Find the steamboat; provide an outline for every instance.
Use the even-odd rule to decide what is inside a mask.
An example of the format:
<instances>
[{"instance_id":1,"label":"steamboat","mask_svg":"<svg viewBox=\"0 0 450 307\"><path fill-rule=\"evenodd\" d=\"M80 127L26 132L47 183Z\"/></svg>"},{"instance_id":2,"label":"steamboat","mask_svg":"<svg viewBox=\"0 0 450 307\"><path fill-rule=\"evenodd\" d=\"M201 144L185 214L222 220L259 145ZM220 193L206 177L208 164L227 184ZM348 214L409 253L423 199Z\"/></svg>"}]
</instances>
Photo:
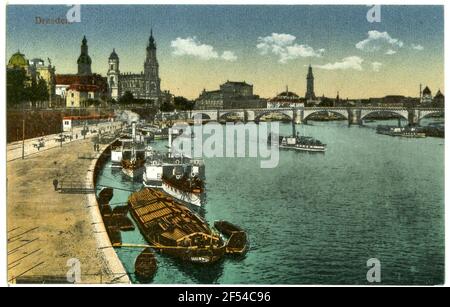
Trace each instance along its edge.
<instances>
[{"instance_id":1,"label":"steamboat","mask_svg":"<svg viewBox=\"0 0 450 307\"><path fill-rule=\"evenodd\" d=\"M144 171L145 162L147 154L152 150L149 144L152 140L153 136L148 134L144 135L141 133L136 135L136 123L133 121L131 135L127 134L122 135L119 139L114 142L111 147L111 159L113 168L120 167L123 173L129 177L138 179L141 178Z\"/></svg>"},{"instance_id":2,"label":"steamboat","mask_svg":"<svg viewBox=\"0 0 450 307\"><path fill-rule=\"evenodd\" d=\"M226 246L220 235L214 233L205 221L187 207L166 194L162 191L151 188L145 188L130 195L128 202L129 209L132 216L135 220L142 234L152 247L157 251L180 259L184 261L194 263L211 264L221 260L224 255L226 250Z\"/></svg>"},{"instance_id":3,"label":"steamboat","mask_svg":"<svg viewBox=\"0 0 450 307\"><path fill-rule=\"evenodd\" d=\"M169 152L165 154L154 151L148 155L143 176L143 183L144 187L160 188L171 196L186 204L197 206L199 207L206 203L205 183L205 165L201 159L193 159L180 154L173 154L171 149L172 131L169 132ZM175 135L180 134L176 130Z\"/></svg>"},{"instance_id":4,"label":"steamboat","mask_svg":"<svg viewBox=\"0 0 450 307\"><path fill-rule=\"evenodd\" d=\"M326 151L326 144L324 144L320 141L312 137L306 136L300 136L296 130L294 121L292 121L292 128L293 132L291 136L278 136L274 135L270 134L268 138L268 143L274 145L273 138L278 137L278 144L279 148L284 149L288 149L300 151L313 152L322 152L322 153Z\"/></svg>"},{"instance_id":5,"label":"steamboat","mask_svg":"<svg viewBox=\"0 0 450 307\"><path fill-rule=\"evenodd\" d=\"M384 125L379 125L376 130L378 134L410 138L425 138L426 134L417 128L415 127L399 127Z\"/></svg>"}]
</instances>

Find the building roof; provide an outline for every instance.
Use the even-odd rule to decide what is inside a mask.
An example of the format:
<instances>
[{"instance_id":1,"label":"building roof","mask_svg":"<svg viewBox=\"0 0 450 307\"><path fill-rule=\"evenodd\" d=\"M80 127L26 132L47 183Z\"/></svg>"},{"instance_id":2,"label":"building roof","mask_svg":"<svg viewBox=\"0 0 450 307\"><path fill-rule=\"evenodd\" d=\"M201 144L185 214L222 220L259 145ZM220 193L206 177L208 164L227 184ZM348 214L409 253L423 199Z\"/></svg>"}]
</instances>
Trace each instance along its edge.
<instances>
[{"instance_id":1,"label":"building roof","mask_svg":"<svg viewBox=\"0 0 450 307\"><path fill-rule=\"evenodd\" d=\"M113 49L113 50L109 57L110 61L111 59L115 60L119 60L119 58L116 52L115 53L115 49Z\"/></svg>"},{"instance_id":2,"label":"building roof","mask_svg":"<svg viewBox=\"0 0 450 307\"><path fill-rule=\"evenodd\" d=\"M422 93L424 95L431 95L431 91L428 86L426 86Z\"/></svg>"},{"instance_id":3,"label":"building roof","mask_svg":"<svg viewBox=\"0 0 450 307\"><path fill-rule=\"evenodd\" d=\"M84 84L71 84L68 89L71 90L73 90L81 92L96 92L101 91L101 89L100 87L96 85Z\"/></svg>"},{"instance_id":4,"label":"building roof","mask_svg":"<svg viewBox=\"0 0 450 307\"><path fill-rule=\"evenodd\" d=\"M435 96L435 98L444 98L444 96L439 89Z\"/></svg>"},{"instance_id":5,"label":"building roof","mask_svg":"<svg viewBox=\"0 0 450 307\"><path fill-rule=\"evenodd\" d=\"M300 96L295 93L290 91L285 91L280 93L276 96L279 97L286 97L297 98Z\"/></svg>"},{"instance_id":6,"label":"building roof","mask_svg":"<svg viewBox=\"0 0 450 307\"><path fill-rule=\"evenodd\" d=\"M12 55L10 59L9 58L8 66L15 67L24 67L28 65L29 64L27 59L26 59L24 54L20 53L20 51L17 51L16 53Z\"/></svg>"},{"instance_id":7,"label":"building roof","mask_svg":"<svg viewBox=\"0 0 450 307\"><path fill-rule=\"evenodd\" d=\"M249 86L251 86L251 84L249 84L244 81L240 82L241 81L232 81L226 80L228 81L223 84L223 85L227 84L234 85Z\"/></svg>"},{"instance_id":8,"label":"building roof","mask_svg":"<svg viewBox=\"0 0 450 307\"><path fill-rule=\"evenodd\" d=\"M88 75L66 74L56 74L55 79L57 84L69 85L74 84L95 84L102 83L106 82L104 77L101 76L97 74Z\"/></svg>"}]
</instances>

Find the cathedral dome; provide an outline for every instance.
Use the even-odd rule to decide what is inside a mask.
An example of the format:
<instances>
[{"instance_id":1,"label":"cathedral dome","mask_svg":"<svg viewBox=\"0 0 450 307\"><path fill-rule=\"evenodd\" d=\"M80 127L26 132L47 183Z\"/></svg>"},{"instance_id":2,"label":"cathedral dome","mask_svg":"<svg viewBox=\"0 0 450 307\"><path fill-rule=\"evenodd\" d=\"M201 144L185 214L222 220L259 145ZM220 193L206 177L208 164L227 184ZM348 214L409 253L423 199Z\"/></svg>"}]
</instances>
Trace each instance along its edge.
<instances>
[{"instance_id":1,"label":"cathedral dome","mask_svg":"<svg viewBox=\"0 0 450 307\"><path fill-rule=\"evenodd\" d=\"M278 93L278 97L284 97L299 98L299 97L296 93L289 91L285 91L283 92L279 94Z\"/></svg>"},{"instance_id":2,"label":"cathedral dome","mask_svg":"<svg viewBox=\"0 0 450 307\"><path fill-rule=\"evenodd\" d=\"M110 54L109 59L112 60L119 60L119 58L116 52L115 53L115 49L112 50L114 51Z\"/></svg>"},{"instance_id":3,"label":"cathedral dome","mask_svg":"<svg viewBox=\"0 0 450 307\"><path fill-rule=\"evenodd\" d=\"M25 57L24 54L20 53L20 51L17 52L11 56L10 60L9 58L8 66L13 67L20 67L24 68L24 67L28 66L28 62Z\"/></svg>"},{"instance_id":4,"label":"cathedral dome","mask_svg":"<svg viewBox=\"0 0 450 307\"><path fill-rule=\"evenodd\" d=\"M423 91L423 95L431 95L431 91L427 85Z\"/></svg>"}]
</instances>

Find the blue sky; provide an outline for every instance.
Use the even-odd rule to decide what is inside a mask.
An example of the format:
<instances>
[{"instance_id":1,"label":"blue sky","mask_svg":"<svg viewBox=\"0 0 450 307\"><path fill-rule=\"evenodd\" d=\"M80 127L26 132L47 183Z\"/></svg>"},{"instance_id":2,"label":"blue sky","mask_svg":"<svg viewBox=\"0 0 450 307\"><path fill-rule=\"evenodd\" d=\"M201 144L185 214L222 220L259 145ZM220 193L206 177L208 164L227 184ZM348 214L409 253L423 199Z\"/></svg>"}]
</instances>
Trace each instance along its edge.
<instances>
[{"instance_id":1,"label":"blue sky","mask_svg":"<svg viewBox=\"0 0 450 307\"><path fill-rule=\"evenodd\" d=\"M178 5L160 6L81 6L81 22L67 25L39 25L35 23L35 17L50 18L64 17L69 7L65 6L7 6L7 58L19 49L28 58L40 57L44 59L51 58L58 73L75 73L81 38L87 36L94 71L105 75L107 68L107 58L114 47L120 58L120 69L124 72L141 72L145 56L145 48L152 27L158 47L158 57L163 88L171 90L174 94L195 98L203 88L213 89L226 80L244 80L254 85L255 92L264 97L272 97L289 85L290 89L303 96L306 86L305 77L308 63L313 65L316 79L316 95L335 96L338 90L343 98L369 97L397 94L416 96L420 83L429 85L434 94L438 88L444 91L443 8L439 6L381 6L381 22L369 23L366 18L368 6L182 6Z\"/></svg>"}]
</instances>

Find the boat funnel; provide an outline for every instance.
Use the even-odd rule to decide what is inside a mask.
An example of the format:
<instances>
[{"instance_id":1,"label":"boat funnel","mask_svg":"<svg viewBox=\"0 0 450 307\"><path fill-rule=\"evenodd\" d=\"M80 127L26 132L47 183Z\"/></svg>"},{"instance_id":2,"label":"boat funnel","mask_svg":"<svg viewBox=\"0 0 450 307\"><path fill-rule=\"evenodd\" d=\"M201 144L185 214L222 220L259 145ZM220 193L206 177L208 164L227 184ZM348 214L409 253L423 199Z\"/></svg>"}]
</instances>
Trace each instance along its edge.
<instances>
[{"instance_id":1,"label":"boat funnel","mask_svg":"<svg viewBox=\"0 0 450 307\"><path fill-rule=\"evenodd\" d=\"M136 137L136 122L132 122L132 140L135 141Z\"/></svg>"}]
</instances>

